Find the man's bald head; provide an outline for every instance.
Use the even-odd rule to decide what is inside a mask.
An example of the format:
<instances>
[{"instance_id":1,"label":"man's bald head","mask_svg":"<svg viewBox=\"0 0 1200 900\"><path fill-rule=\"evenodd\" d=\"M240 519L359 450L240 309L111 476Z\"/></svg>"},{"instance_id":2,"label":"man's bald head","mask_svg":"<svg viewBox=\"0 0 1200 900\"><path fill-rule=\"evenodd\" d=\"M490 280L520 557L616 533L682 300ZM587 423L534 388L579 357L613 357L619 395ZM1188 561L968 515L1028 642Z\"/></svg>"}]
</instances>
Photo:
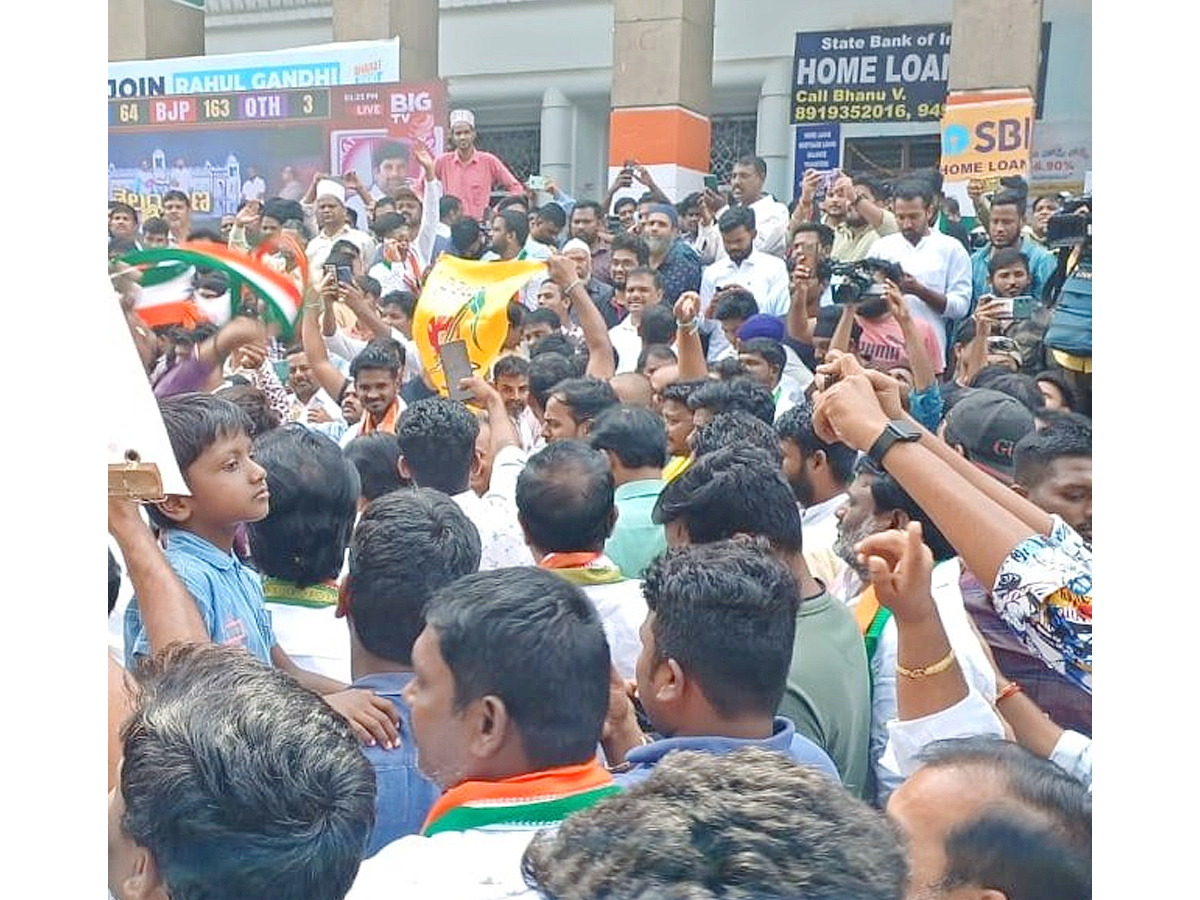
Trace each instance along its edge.
<instances>
[{"instance_id":1,"label":"man's bald head","mask_svg":"<svg viewBox=\"0 0 1200 900\"><path fill-rule=\"evenodd\" d=\"M622 405L649 409L652 405L653 390L650 379L641 373L631 372L616 375L610 379L610 384Z\"/></svg>"}]
</instances>

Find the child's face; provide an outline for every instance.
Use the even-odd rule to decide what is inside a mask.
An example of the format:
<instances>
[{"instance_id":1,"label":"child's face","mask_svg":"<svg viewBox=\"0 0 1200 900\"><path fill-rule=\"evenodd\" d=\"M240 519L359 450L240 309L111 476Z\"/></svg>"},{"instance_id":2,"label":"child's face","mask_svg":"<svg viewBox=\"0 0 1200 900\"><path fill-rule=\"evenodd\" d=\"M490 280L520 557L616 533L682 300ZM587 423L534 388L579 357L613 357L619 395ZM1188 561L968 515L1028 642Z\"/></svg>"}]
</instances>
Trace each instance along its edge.
<instances>
[{"instance_id":1,"label":"child's face","mask_svg":"<svg viewBox=\"0 0 1200 900\"><path fill-rule=\"evenodd\" d=\"M251 458L252 441L246 433L241 432L231 435L223 435L201 453L186 471L185 476L193 495L186 500L190 515L184 524L204 537L207 532L232 530L239 523L259 521L269 513L269 494L264 469Z\"/></svg>"}]
</instances>

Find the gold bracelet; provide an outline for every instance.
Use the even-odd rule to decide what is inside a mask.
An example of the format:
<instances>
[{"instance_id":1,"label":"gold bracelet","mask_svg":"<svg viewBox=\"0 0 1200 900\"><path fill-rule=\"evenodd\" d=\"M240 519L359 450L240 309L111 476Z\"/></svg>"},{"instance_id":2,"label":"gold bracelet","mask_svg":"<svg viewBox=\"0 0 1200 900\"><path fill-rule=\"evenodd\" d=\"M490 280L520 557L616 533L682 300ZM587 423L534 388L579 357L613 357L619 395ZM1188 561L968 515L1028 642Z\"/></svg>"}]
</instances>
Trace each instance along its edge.
<instances>
[{"instance_id":1,"label":"gold bracelet","mask_svg":"<svg viewBox=\"0 0 1200 900\"><path fill-rule=\"evenodd\" d=\"M908 669L897 663L897 674L913 679L918 679L942 673L950 668L954 664L956 657L952 647L948 654L942 659L928 666L917 667L913 669Z\"/></svg>"}]
</instances>

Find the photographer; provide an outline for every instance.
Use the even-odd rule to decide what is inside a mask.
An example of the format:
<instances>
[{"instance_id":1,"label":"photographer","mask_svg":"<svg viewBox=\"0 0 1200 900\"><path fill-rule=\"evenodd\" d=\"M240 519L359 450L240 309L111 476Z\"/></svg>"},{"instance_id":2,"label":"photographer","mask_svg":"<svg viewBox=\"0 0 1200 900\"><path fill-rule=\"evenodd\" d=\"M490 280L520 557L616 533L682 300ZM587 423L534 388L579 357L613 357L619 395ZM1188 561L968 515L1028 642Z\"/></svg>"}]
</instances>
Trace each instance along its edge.
<instances>
[{"instance_id":1,"label":"photographer","mask_svg":"<svg viewBox=\"0 0 1200 900\"><path fill-rule=\"evenodd\" d=\"M1060 212L1050 217L1046 225L1047 245L1058 249L1059 269L1048 293L1053 315L1044 339L1052 370L1061 374L1077 398L1076 410L1090 417L1091 405L1092 354L1091 349L1091 299L1092 281L1090 196L1065 199ZM1056 288L1059 272L1064 276L1060 288Z\"/></svg>"},{"instance_id":2,"label":"photographer","mask_svg":"<svg viewBox=\"0 0 1200 900\"><path fill-rule=\"evenodd\" d=\"M926 362L936 378L945 368L934 330L927 322L916 318L906 306L901 310L894 301L894 295L899 292L899 274L894 266L882 261L869 259L861 262L848 274L835 273L835 277L845 280L834 289L834 300L843 306L842 314L829 348L847 352L852 326L857 323L861 329L858 345L861 357L868 360L871 368L887 373L899 368L908 369L915 375L920 362ZM913 360L912 348L922 348L927 360Z\"/></svg>"},{"instance_id":3,"label":"photographer","mask_svg":"<svg viewBox=\"0 0 1200 900\"><path fill-rule=\"evenodd\" d=\"M938 377L942 360L936 353L936 342L931 327L913 317L896 282L887 277L885 267L875 272L879 289L869 292L871 298L862 303L842 305L842 313L829 347L848 353L853 329L858 326L857 354L868 367L878 369L909 386L909 379L901 376L911 373L911 384L908 391L908 409L924 427L936 430L945 408Z\"/></svg>"}]
</instances>

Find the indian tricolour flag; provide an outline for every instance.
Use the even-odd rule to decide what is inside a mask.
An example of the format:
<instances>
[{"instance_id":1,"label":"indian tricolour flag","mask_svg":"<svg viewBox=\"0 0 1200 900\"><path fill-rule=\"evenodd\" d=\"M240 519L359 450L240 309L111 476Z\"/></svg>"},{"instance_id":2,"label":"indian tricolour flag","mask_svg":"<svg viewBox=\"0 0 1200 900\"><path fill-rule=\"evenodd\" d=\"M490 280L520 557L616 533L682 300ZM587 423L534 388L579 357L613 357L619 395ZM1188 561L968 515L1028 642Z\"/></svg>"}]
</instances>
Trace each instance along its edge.
<instances>
[{"instance_id":1,"label":"indian tricolour flag","mask_svg":"<svg viewBox=\"0 0 1200 900\"><path fill-rule=\"evenodd\" d=\"M195 303L194 280L195 270L192 265L180 262L166 262L147 267L141 274L139 296L134 305L134 311L150 328L179 323L189 328L206 319Z\"/></svg>"},{"instance_id":2,"label":"indian tricolour flag","mask_svg":"<svg viewBox=\"0 0 1200 900\"><path fill-rule=\"evenodd\" d=\"M142 274L143 298L134 308L150 326L180 322L187 325L213 317L211 311L199 308L193 295L192 281L197 267L220 271L226 276L230 285L231 304L240 301L242 286L247 287L266 302L268 318L279 322L287 339L299 315L302 299L299 288L287 275L273 270L262 261L224 246L208 242L188 242L175 247L147 249L127 254L122 260L132 265L150 265ZM147 286L151 289L147 300Z\"/></svg>"}]
</instances>

